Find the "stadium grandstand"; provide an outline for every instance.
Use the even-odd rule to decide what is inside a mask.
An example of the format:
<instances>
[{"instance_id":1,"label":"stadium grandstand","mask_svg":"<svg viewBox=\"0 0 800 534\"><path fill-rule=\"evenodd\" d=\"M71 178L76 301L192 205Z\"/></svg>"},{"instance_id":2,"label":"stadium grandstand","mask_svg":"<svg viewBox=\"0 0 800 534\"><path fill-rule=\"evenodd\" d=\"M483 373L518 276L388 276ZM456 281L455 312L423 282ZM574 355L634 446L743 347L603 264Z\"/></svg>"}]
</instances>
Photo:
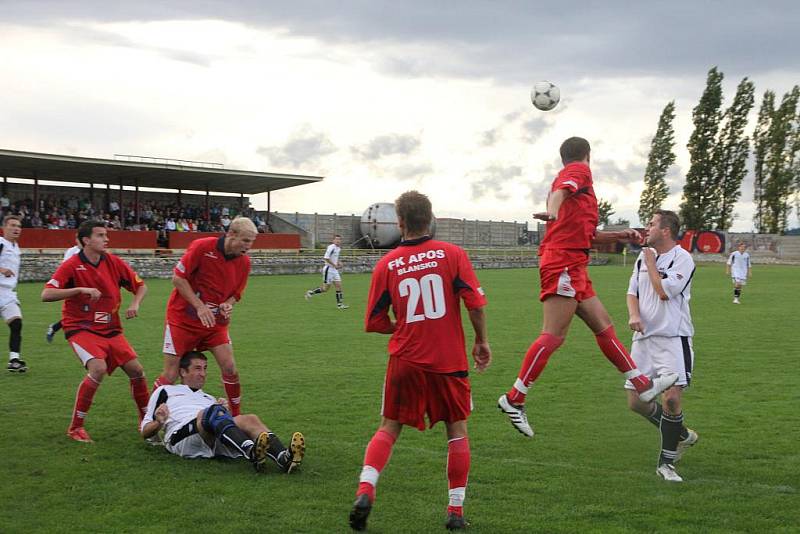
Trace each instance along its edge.
<instances>
[{"instance_id":1,"label":"stadium grandstand","mask_svg":"<svg viewBox=\"0 0 800 534\"><path fill-rule=\"evenodd\" d=\"M239 215L251 217L261 233L254 248L269 249L300 249L300 241L296 233L281 234L272 231L270 223L270 193L276 190L322 181L321 177L226 169L221 164L193 161L121 155L112 160L7 150L0 149L0 175L3 179L0 205L3 215L21 215L24 229L20 246L34 249L67 248L74 243L74 229L85 220L102 220L115 230L113 247L125 249L185 248L194 239L226 230L232 219ZM256 213L246 195L267 193L267 211Z\"/></svg>"}]
</instances>

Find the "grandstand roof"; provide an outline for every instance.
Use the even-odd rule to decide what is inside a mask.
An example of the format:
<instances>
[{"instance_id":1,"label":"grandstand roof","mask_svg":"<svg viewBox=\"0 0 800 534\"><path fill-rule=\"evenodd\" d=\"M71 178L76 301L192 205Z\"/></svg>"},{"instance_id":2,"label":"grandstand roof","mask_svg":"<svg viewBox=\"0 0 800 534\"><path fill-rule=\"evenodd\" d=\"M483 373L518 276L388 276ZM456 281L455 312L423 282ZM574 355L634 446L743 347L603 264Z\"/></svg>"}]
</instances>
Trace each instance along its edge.
<instances>
[{"instance_id":1,"label":"grandstand roof","mask_svg":"<svg viewBox=\"0 0 800 534\"><path fill-rule=\"evenodd\" d=\"M0 149L0 176L39 180L118 185L168 189L254 194L322 181L321 177L227 169L211 164L197 165L201 162L152 158L143 158L151 161L136 161L116 159L102 159L28 152Z\"/></svg>"}]
</instances>

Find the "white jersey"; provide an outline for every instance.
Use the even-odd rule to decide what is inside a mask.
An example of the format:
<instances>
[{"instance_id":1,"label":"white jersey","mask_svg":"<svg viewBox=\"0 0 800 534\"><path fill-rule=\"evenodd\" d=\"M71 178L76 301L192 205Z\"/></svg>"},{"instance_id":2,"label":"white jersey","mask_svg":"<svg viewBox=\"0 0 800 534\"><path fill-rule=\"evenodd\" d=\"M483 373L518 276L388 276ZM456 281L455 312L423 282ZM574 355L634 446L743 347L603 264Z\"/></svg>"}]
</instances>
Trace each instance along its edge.
<instances>
[{"instance_id":1,"label":"white jersey","mask_svg":"<svg viewBox=\"0 0 800 534\"><path fill-rule=\"evenodd\" d=\"M7 277L0 274L0 292L6 293L15 291L18 281L21 260L20 257L20 249L17 243L12 242L3 237L0 237L0 247L2 247L2 251L0 251L0 267L11 271L14 275Z\"/></svg>"},{"instance_id":2,"label":"white jersey","mask_svg":"<svg viewBox=\"0 0 800 534\"><path fill-rule=\"evenodd\" d=\"M334 267L339 264L339 257L341 249L340 247L333 243L331 243L327 248L325 254L323 258L328 260L332 263ZM326 261L325 266L329 265Z\"/></svg>"},{"instance_id":3,"label":"white jersey","mask_svg":"<svg viewBox=\"0 0 800 534\"><path fill-rule=\"evenodd\" d=\"M150 397L145 415L140 426L140 430L148 423L153 421L159 398L164 390L167 396L166 401L169 411L169 416L164 427L165 434L164 438L167 443L172 434L196 417L198 412L216 403L216 399L201 390L194 391L187 386L182 385L169 385L161 386L154 390Z\"/></svg>"},{"instance_id":4,"label":"white jersey","mask_svg":"<svg viewBox=\"0 0 800 534\"><path fill-rule=\"evenodd\" d=\"M634 332L633 341L652 336L674 337L679 336L692 336L694 332L689 306L691 286L691 282L695 269L695 265L692 256L677 244L674 248L656 258L656 266L659 272L663 288L670 300L661 300L652 286L642 251L636 261L629 284L628 294L638 297L640 315L644 332Z\"/></svg>"},{"instance_id":5,"label":"white jersey","mask_svg":"<svg viewBox=\"0 0 800 534\"><path fill-rule=\"evenodd\" d=\"M75 255L76 255L82 251L81 247L77 245L74 246L66 250L63 257L62 263L70 258Z\"/></svg>"},{"instance_id":6,"label":"white jersey","mask_svg":"<svg viewBox=\"0 0 800 534\"><path fill-rule=\"evenodd\" d=\"M736 249L729 257L727 263L730 267L731 274L732 278L743 280L747 278L748 272L751 266L750 256L748 252L741 253Z\"/></svg>"}]
</instances>

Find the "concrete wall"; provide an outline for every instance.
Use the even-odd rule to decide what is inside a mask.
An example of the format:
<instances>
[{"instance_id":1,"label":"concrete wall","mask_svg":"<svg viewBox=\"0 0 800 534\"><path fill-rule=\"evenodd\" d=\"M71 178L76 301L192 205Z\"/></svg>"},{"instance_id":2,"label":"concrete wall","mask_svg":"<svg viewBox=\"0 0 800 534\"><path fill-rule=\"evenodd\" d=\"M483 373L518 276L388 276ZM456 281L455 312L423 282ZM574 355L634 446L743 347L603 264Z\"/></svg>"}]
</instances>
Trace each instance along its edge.
<instances>
[{"instance_id":1,"label":"concrete wall","mask_svg":"<svg viewBox=\"0 0 800 534\"><path fill-rule=\"evenodd\" d=\"M527 223L496 221L485 221L445 218L436 218L436 238L466 247L515 247L526 243L522 242L527 234ZM328 244L335 233L342 235L343 244L345 247L361 238L360 224L361 216L353 215L288 213L276 212L279 217L311 233L317 246Z\"/></svg>"}]
</instances>

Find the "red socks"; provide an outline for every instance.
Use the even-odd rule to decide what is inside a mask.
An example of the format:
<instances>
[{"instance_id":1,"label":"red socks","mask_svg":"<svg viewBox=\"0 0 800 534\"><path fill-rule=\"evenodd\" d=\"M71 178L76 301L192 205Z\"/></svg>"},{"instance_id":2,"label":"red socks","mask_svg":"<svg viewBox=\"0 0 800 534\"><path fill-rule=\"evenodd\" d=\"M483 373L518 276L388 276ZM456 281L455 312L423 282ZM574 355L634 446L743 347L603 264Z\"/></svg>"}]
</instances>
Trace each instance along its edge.
<instances>
[{"instance_id":1,"label":"red socks","mask_svg":"<svg viewBox=\"0 0 800 534\"><path fill-rule=\"evenodd\" d=\"M379 429L373 436L366 449L364 463L360 477L359 484L356 496L367 494L371 503L375 498L375 489L380 473L388 462L392 452L392 448L397 438L388 432Z\"/></svg>"},{"instance_id":2,"label":"red socks","mask_svg":"<svg viewBox=\"0 0 800 534\"><path fill-rule=\"evenodd\" d=\"M614 327L611 325L604 330L596 335L596 340L598 345L605 356L633 385L638 392L644 391L650 388L652 384L649 378L641 374L629 353L617 337Z\"/></svg>"},{"instance_id":3,"label":"red socks","mask_svg":"<svg viewBox=\"0 0 800 534\"><path fill-rule=\"evenodd\" d=\"M449 497L448 514L453 513L459 515L463 515L463 505L470 466L470 451L468 438L466 436L449 440L448 445L447 475L448 477Z\"/></svg>"},{"instance_id":4,"label":"red socks","mask_svg":"<svg viewBox=\"0 0 800 534\"><path fill-rule=\"evenodd\" d=\"M523 404L531 383L536 380L543 370L547 363L552 353L563 343L564 338L543 332L534 342L529 348L524 359L517 379L514 386L507 393L508 400L513 404Z\"/></svg>"},{"instance_id":5,"label":"red socks","mask_svg":"<svg viewBox=\"0 0 800 534\"><path fill-rule=\"evenodd\" d=\"M83 426L86 415L91 406L94 396L100 384L94 380L91 376L87 375L80 384L78 388L73 413L72 420L70 426L70 430Z\"/></svg>"},{"instance_id":6,"label":"red socks","mask_svg":"<svg viewBox=\"0 0 800 534\"><path fill-rule=\"evenodd\" d=\"M231 415L234 417L240 415L241 391L241 387L239 381L239 377L238 373L230 374L226 374L222 373L222 378L224 389L229 402Z\"/></svg>"},{"instance_id":7,"label":"red socks","mask_svg":"<svg viewBox=\"0 0 800 534\"><path fill-rule=\"evenodd\" d=\"M149 399L149 394L146 383L145 376L134 378L130 378L130 385L131 395L137 407L139 419L140 424L146 412Z\"/></svg>"}]
</instances>

